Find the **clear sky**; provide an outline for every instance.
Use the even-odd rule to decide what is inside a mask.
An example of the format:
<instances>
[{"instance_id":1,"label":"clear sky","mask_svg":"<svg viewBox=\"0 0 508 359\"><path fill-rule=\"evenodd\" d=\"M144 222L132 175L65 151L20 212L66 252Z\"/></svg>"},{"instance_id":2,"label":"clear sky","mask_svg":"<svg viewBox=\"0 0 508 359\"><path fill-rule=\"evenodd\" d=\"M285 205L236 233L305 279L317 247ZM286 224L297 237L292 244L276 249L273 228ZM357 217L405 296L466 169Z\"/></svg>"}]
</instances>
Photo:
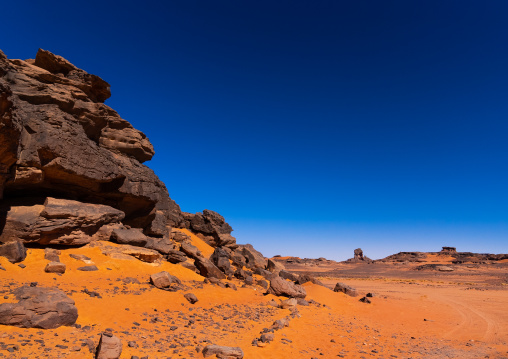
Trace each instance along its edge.
<instances>
[{"instance_id":1,"label":"clear sky","mask_svg":"<svg viewBox=\"0 0 508 359\"><path fill-rule=\"evenodd\" d=\"M251 242L268 257L276 254L347 259L358 246L371 258L379 258L400 251L437 251L443 246L457 246L458 250L495 253L508 252L508 1L376 1L105 1L17 1L3 3L0 48L11 58L33 58L39 47L63 56L76 65L107 80L112 86L112 97L106 102L137 128L145 132L155 147L156 155L147 165L154 169L184 211L216 210L226 217L240 243Z\"/></svg>"}]
</instances>

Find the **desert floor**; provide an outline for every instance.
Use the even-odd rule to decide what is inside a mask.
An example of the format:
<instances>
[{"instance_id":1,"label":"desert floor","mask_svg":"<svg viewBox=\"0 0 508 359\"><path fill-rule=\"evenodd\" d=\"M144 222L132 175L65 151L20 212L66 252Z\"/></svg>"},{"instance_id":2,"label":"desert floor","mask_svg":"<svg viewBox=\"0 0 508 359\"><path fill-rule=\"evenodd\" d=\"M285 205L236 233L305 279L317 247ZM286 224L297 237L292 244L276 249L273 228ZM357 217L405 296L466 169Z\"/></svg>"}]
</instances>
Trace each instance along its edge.
<instances>
[{"instance_id":1,"label":"desert floor","mask_svg":"<svg viewBox=\"0 0 508 359\"><path fill-rule=\"evenodd\" d=\"M298 314L291 316L291 311L267 305L268 301L285 299L266 294L261 286L245 286L238 280L231 281L238 290L203 283L203 277L181 266L168 263L154 264L104 254L98 246L62 250L60 260L68 266L65 274L57 275L43 272L46 262L43 249L30 249L23 269L0 258L0 263L6 270L0 272L0 303L16 301L10 290L35 281L38 286L55 286L63 290L76 302L79 317L75 326L46 330L0 326L0 358L93 358L93 352L102 331L110 327L123 343L122 358L140 357L157 358L202 358L200 350L209 343L241 347L248 358L508 358L508 264L484 265L471 267L463 266L450 273L412 270L412 264L337 264L314 267L295 267L291 269L315 274L327 286L305 283L309 306L298 306ZM148 283L149 275L165 270L182 279L185 288L175 292L159 290ZM275 320L290 316L289 326L274 332L276 340L263 346L251 345ZM83 272L75 270L84 263L68 256L73 253L87 255L98 267L99 271ZM331 291L338 280L356 288L362 296L353 297ZM212 249L193 235L193 242L205 254ZM192 305L182 295L193 292L200 301ZM358 300L368 292L375 293L370 305Z\"/></svg>"}]
</instances>

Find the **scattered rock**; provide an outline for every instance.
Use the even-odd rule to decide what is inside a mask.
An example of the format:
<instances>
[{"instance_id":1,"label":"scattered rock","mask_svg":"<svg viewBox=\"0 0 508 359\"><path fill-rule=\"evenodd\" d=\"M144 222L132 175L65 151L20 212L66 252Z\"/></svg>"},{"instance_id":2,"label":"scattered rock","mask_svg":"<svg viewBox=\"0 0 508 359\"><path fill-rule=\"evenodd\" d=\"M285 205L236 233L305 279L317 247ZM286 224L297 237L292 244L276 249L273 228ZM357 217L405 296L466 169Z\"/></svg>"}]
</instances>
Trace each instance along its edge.
<instances>
[{"instance_id":1,"label":"scattered rock","mask_svg":"<svg viewBox=\"0 0 508 359\"><path fill-rule=\"evenodd\" d=\"M192 293L187 293L183 296L192 304L196 304L194 303L198 302L198 298Z\"/></svg>"},{"instance_id":2,"label":"scattered rock","mask_svg":"<svg viewBox=\"0 0 508 359\"><path fill-rule=\"evenodd\" d=\"M150 275L150 282L156 287L160 289L173 289L173 290L177 289L181 285L181 281L176 277L172 275L165 271L164 271Z\"/></svg>"},{"instance_id":3,"label":"scattered rock","mask_svg":"<svg viewBox=\"0 0 508 359\"><path fill-rule=\"evenodd\" d=\"M44 251L45 254L44 259L48 260L52 262L60 262L59 255L61 254L60 251L52 248L45 248Z\"/></svg>"},{"instance_id":4,"label":"scattered rock","mask_svg":"<svg viewBox=\"0 0 508 359\"><path fill-rule=\"evenodd\" d=\"M270 280L270 286L268 290L269 293L279 296L286 296L294 298L306 298L306 293L305 289L301 286L293 283L289 281L285 280L278 276L273 276Z\"/></svg>"},{"instance_id":5,"label":"scattered rock","mask_svg":"<svg viewBox=\"0 0 508 359\"><path fill-rule=\"evenodd\" d=\"M365 303L370 304L371 302L371 300L370 299L366 297L361 297L363 298L359 299L359 301Z\"/></svg>"},{"instance_id":6,"label":"scattered rock","mask_svg":"<svg viewBox=\"0 0 508 359\"><path fill-rule=\"evenodd\" d=\"M343 283L338 282L335 287L334 290L336 292L341 292L346 294L347 295L354 297L358 296L358 294L355 288L349 286Z\"/></svg>"},{"instance_id":7,"label":"scattered rock","mask_svg":"<svg viewBox=\"0 0 508 359\"><path fill-rule=\"evenodd\" d=\"M241 359L245 356L241 348L237 347L230 347L215 345L206 345L203 350L202 353L205 358L210 356L215 355L220 359L237 359L235 358Z\"/></svg>"},{"instance_id":8,"label":"scattered rock","mask_svg":"<svg viewBox=\"0 0 508 359\"><path fill-rule=\"evenodd\" d=\"M281 301L280 308L284 309L293 308L297 306L297 302L298 303L296 298L291 298L289 299Z\"/></svg>"},{"instance_id":9,"label":"scattered rock","mask_svg":"<svg viewBox=\"0 0 508 359\"><path fill-rule=\"evenodd\" d=\"M98 271L98 267L95 265L88 265L90 266L86 266L78 267L77 270L82 271Z\"/></svg>"},{"instance_id":10,"label":"scattered rock","mask_svg":"<svg viewBox=\"0 0 508 359\"><path fill-rule=\"evenodd\" d=\"M0 304L0 324L9 325L26 328L32 328L53 329L64 325L69 326L74 324L78 317L78 312L73 300L60 290L55 288L34 287L24 286L13 291L18 303L6 303Z\"/></svg>"},{"instance_id":11,"label":"scattered rock","mask_svg":"<svg viewBox=\"0 0 508 359\"><path fill-rule=\"evenodd\" d=\"M451 272L455 270L451 267L447 266L438 266L434 267L439 271L444 272Z\"/></svg>"},{"instance_id":12,"label":"scattered rock","mask_svg":"<svg viewBox=\"0 0 508 359\"><path fill-rule=\"evenodd\" d=\"M44 270L48 273L57 273L61 274L65 273L66 269L66 265L64 263L58 262L49 262L46 266Z\"/></svg>"},{"instance_id":13,"label":"scattered rock","mask_svg":"<svg viewBox=\"0 0 508 359\"><path fill-rule=\"evenodd\" d=\"M210 260L203 257L199 257L195 259L195 265L199 271L201 275L207 278L211 278L224 279L226 278L226 275L215 266Z\"/></svg>"}]
</instances>

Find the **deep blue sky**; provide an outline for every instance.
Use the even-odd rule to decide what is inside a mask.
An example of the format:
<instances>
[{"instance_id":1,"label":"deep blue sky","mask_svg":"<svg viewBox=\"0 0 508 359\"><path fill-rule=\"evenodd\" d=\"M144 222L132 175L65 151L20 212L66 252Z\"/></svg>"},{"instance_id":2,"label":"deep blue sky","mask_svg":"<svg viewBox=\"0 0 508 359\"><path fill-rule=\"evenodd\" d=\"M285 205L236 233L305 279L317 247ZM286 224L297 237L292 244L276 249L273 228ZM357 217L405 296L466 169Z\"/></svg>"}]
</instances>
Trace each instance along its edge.
<instances>
[{"instance_id":1,"label":"deep blue sky","mask_svg":"<svg viewBox=\"0 0 508 359\"><path fill-rule=\"evenodd\" d=\"M157 154L148 164L166 184L172 196L185 211L196 212L206 208L221 212L232 225L239 242L251 242L267 256L281 254L338 259L351 257L354 248L360 247L373 259L404 250L439 250L442 245L457 246L460 251L508 252L508 1L372 1L86 1L11 1L3 4L0 48L11 58L33 58L39 47L63 56L79 67L100 76L112 85L112 97L106 102L151 139Z\"/></svg>"}]
</instances>

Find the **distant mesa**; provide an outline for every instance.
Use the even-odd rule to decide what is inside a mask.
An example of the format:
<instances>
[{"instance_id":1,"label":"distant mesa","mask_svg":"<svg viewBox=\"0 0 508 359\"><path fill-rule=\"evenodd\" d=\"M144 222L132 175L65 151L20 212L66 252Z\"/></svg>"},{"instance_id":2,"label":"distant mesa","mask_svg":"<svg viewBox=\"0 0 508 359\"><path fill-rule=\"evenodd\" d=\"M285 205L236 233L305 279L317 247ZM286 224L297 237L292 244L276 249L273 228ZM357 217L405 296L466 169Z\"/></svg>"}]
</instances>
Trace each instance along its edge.
<instances>
[{"instance_id":1,"label":"distant mesa","mask_svg":"<svg viewBox=\"0 0 508 359\"><path fill-rule=\"evenodd\" d=\"M446 246L442 247L442 248L441 252L446 253L456 253L457 251L456 252L456 247L449 247Z\"/></svg>"}]
</instances>

